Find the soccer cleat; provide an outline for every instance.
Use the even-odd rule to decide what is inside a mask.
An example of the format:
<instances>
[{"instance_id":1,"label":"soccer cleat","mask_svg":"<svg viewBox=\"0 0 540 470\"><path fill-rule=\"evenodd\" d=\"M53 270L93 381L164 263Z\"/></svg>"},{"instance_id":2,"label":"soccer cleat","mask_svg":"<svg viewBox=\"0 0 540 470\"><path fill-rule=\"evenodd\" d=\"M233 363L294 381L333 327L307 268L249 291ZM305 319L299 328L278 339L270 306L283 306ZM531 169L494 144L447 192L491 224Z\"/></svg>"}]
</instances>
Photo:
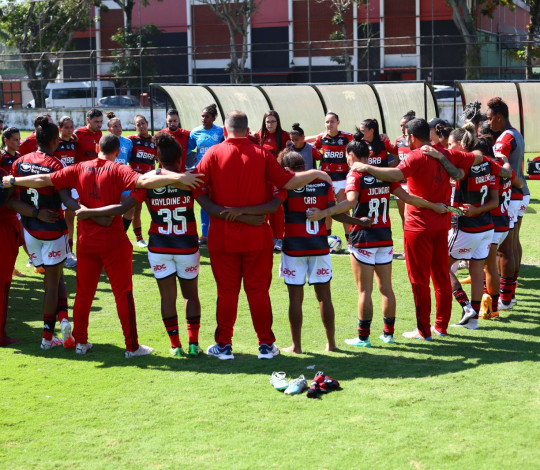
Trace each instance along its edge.
<instances>
[{"instance_id":1,"label":"soccer cleat","mask_svg":"<svg viewBox=\"0 0 540 470\"><path fill-rule=\"evenodd\" d=\"M478 314L474 309L469 303L466 303L463 307L463 311L461 319L458 323L462 325L463 325L469 321L470 319L474 317Z\"/></svg>"},{"instance_id":2,"label":"soccer cleat","mask_svg":"<svg viewBox=\"0 0 540 470\"><path fill-rule=\"evenodd\" d=\"M45 268L42 266L38 267L35 267L34 269L34 273L39 274L45 274Z\"/></svg>"},{"instance_id":3,"label":"soccer cleat","mask_svg":"<svg viewBox=\"0 0 540 470\"><path fill-rule=\"evenodd\" d=\"M283 391L288 388L288 383L285 377L286 377L286 373L284 372L273 372L271 376L269 381L272 386L277 390L279 391Z\"/></svg>"},{"instance_id":4,"label":"soccer cleat","mask_svg":"<svg viewBox=\"0 0 540 470\"><path fill-rule=\"evenodd\" d=\"M459 323L450 325L453 327L460 327L469 329L474 330L478 329L478 319L474 318L471 318L471 319L466 322L468 323L463 324Z\"/></svg>"},{"instance_id":5,"label":"soccer cleat","mask_svg":"<svg viewBox=\"0 0 540 470\"><path fill-rule=\"evenodd\" d=\"M21 272L15 268L14 267L12 275L15 276L22 277L26 277L26 274L25 274Z\"/></svg>"},{"instance_id":6,"label":"soccer cleat","mask_svg":"<svg viewBox=\"0 0 540 470\"><path fill-rule=\"evenodd\" d=\"M138 247L143 248L147 248L148 246L147 242L143 239L141 239L136 242L136 243Z\"/></svg>"},{"instance_id":7,"label":"soccer cleat","mask_svg":"<svg viewBox=\"0 0 540 470\"><path fill-rule=\"evenodd\" d=\"M200 356L198 355L202 352L202 348L199 345L194 343L190 343L189 345L188 352L189 355L195 357Z\"/></svg>"},{"instance_id":8,"label":"soccer cleat","mask_svg":"<svg viewBox=\"0 0 540 470\"><path fill-rule=\"evenodd\" d=\"M394 259L399 260L405 260L405 254L403 253L399 253L394 255Z\"/></svg>"},{"instance_id":9,"label":"soccer cleat","mask_svg":"<svg viewBox=\"0 0 540 470\"><path fill-rule=\"evenodd\" d=\"M234 355L232 353L232 345L228 344L222 347L221 347L216 342L216 344L208 347L206 353L208 355L216 357L221 360L230 360L234 359Z\"/></svg>"},{"instance_id":10,"label":"soccer cleat","mask_svg":"<svg viewBox=\"0 0 540 470\"><path fill-rule=\"evenodd\" d=\"M259 346L259 350L258 359L271 359L276 356L279 355L280 352L278 348L275 344L271 343L273 344L267 345L269 344L262 344Z\"/></svg>"},{"instance_id":11,"label":"soccer cleat","mask_svg":"<svg viewBox=\"0 0 540 470\"><path fill-rule=\"evenodd\" d=\"M462 284L471 284L471 277L469 276L463 279L458 281Z\"/></svg>"},{"instance_id":12,"label":"soccer cleat","mask_svg":"<svg viewBox=\"0 0 540 470\"><path fill-rule=\"evenodd\" d=\"M126 351L125 354L125 358L131 358L149 355L155 350L151 347L150 347L143 345L139 345L139 348L135 351Z\"/></svg>"},{"instance_id":13,"label":"soccer cleat","mask_svg":"<svg viewBox=\"0 0 540 470\"><path fill-rule=\"evenodd\" d=\"M275 239L274 247L274 251L278 251L278 252L282 251L282 247L283 241L282 239Z\"/></svg>"},{"instance_id":14,"label":"soccer cleat","mask_svg":"<svg viewBox=\"0 0 540 470\"><path fill-rule=\"evenodd\" d=\"M361 340L360 338L356 337L357 338L350 339L346 339L345 342L346 344L359 347L363 347L370 348L371 346L370 338L369 337L365 340Z\"/></svg>"},{"instance_id":15,"label":"soccer cleat","mask_svg":"<svg viewBox=\"0 0 540 470\"><path fill-rule=\"evenodd\" d=\"M386 336L383 334L379 336L379 339L383 341L384 343L389 344L394 344L394 340L393 335L386 335Z\"/></svg>"},{"instance_id":16,"label":"soccer cleat","mask_svg":"<svg viewBox=\"0 0 540 470\"><path fill-rule=\"evenodd\" d=\"M77 265L77 260L73 258L67 258L64 264L65 267L70 268L75 268Z\"/></svg>"},{"instance_id":17,"label":"soccer cleat","mask_svg":"<svg viewBox=\"0 0 540 470\"><path fill-rule=\"evenodd\" d=\"M446 337L447 335L447 333L443 333L436 329L435 325L432 325L431 327L431 331L435 336Z\"/></svg>"},{"instance_id":18,"label":"soccer cleat","mask_svg":"<svg viewBox=\"0 0 540 470\"><path fill-rule=\"evenodd\" d=\"M49 350L56 347L61 346L64 342L59 338L54 337L50 340L46 340L45 338L42 338L41 349L44 350Z\"/></svg>"},{"instance_id":19,"label":"soccer cleat","mask_svg":"<svg viewBox=\"0 0 540 470\"><path fill-rule=\"evenodd\" d=\"M89 343L77 343L76 346L76 353L79 354L85 354L90 350L92 349L93 345L94 344L87 342Z\"/></svg>"},{"instance_id":20,"label":"soccer cleat","mask_svg":"<svg viewBox=\"0 0 540 470\"><path fill-rule=\"evenodd\" d=\"M170 355L174 357L181 357L184 353L183 349L180 347L172 347L170 350Z\"/></svg>"},{"instance_id":21,"label":"soccer cleat","mask_svg":"<svg viewBox=\"0 0 540 470\"><path fill-rule=\"evenodd\" d=\"M300 375L297 379L293 379L285 390L284 393L288 395L293 395L302 393L303 391L307 389L307 382L304 376L305 375Z\"/></svg>"},{"instance_id":22,"label":"soccer cleat","mask_svg":"<svg viewBox=\"0 0 540 470\"><path fill-rule=\"evenodd\" d=\"M507 304L500 299L499 298L498 305L498 311L503 311L510 310L513 306L511 302L508 304Z\"/></svg>"},{"instance_id":23,"label":"soccer cleat","mask_svg":"<svg viewBox=\"0 0 540 470\"><path fill-rule=\"evenodd\" d=\"M492 299L490 295L486 293L487 294L483 294L481 302L481 307L479 313L479 317L482 319L487 320L491 319L493 315L492 306Z\"/></svg>"},{"instance_id":24,"label":"soccer cleat","mask_svg":"<svg viewBox=\"0 0 540 470\"><path fill-rule=\"evenodd\" d=\"M72 335L72 330L70 322L66 319L63 319L60 325L63 339L63 345L65 349L74 349L76 346L75 341Z\"/></svg>"},{"instance_id":25,"label":"soccer cleat","mask_svg":"<svg viewBox=\"0 0 540 470\"><path fill-rule=\"evenodd\" d=\"M417 328L415 330L408 332L403 332L402 336L409 339L417 339L427 341L433 341L433 339L431 336L427 337L423 337Z\"/></svg>"}]
</instances>

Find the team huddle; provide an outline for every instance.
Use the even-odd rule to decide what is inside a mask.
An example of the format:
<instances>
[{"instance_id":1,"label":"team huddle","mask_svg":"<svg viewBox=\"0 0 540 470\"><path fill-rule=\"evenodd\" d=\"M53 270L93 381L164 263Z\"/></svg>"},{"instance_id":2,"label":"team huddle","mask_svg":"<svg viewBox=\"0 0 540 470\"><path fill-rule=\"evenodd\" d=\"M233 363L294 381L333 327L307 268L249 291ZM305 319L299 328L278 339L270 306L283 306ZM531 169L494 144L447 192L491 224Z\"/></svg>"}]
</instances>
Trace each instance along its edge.
<instances>
[{"instance_id":1,"label":"team huddle","mask_svg":"<svg viewBox=\"0 0 540 470\"><path fill-rule=\"evenodd\" d=\"M8 336L6 326L9 292L19 247L23 246L32 265L44 275L43 327L42 350L60 346L84 355L94 346L87 340L90 311L102 269L109 278L125 340L127 358L152 354L153 348L139 344L132 279L132 245L126 233L132 225L138 246L148 248L148 259L160 293L162 319L174 356L200 355L199 334L201 314L198 286L200 263L199 246L207 246L217 289L215 342L205 352L222 360L233 359L232 341L240 288L243 282L259 344L259 359L270 359L279 354L272 328L272 308L269 294L274 251L281 252L280 274L288 288L292 345L282 350L301 355L304 284L314 285L329 352L337 348L331 292L332 266L329 247L333 220L343 223L353 276L358 290L358 334L346 344L371 348L372 296L374 278L382 297L383 330L379 340L393 344L397 304L392 286L393 241L389 214L391 196L395 195L403 223L405 260L416 307L417 329L402 336L428 341L448 334L453 295L464 311L455 328L478 329L478 318L491 319L513 306L521 257L519 230L530 196L523 175L524 138L509 122L507 105L498 97L487 102L487 113L482 115L478 101L464 108L465 127L453 130L437 117L428 123L410 111L401 119L402 135L393 143L380 130L376 119L364 119L353 134L339 130L339 116L330 110L325 117L325 130L319 136L306 136L297 122L288 133L282 129L277 111L266 111L260 130L251 134L245 113L234 110L226 115L224 128L216 125L217 105L202 109L200 126L190 131L181 129L178 110L168 110L167 128L151 136L144 115L134 116L136 135L123 138L121 121L109 112L108 133L102 134L103 113L95 108L87 112L87 125L76 130L68 115L54 123L48 114L36 117L35 132L21 143L18 129L7 126L2 135L0 213L0 241L7 250L0 267L0 347L18 341ZM77 269L72 329L63 272L64 265ZM177 277L184 302L188 336L187 350L181 345L177 307ZM468 297L456 275L458 263L468 262L472 295ZM142 234L141 211L144 202L152 218L146 242ZM431 324L430 277L434 285L436 302L435 323ZM194 207L195 200L201 206L199 238ZM78 221L75 257L73 239L75 217ZM53 335L59 321L62 338Z\"/></svg>"}]
</instances>

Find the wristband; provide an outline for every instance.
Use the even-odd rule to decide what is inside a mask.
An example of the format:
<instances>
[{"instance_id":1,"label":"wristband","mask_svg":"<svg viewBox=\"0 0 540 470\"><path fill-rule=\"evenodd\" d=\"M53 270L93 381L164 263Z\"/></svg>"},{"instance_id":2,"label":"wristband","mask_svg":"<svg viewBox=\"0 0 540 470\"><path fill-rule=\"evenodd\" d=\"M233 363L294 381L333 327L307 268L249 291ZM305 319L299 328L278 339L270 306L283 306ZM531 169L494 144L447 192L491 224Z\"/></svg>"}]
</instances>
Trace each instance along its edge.
<instances>
[{"instance_id":1,"label":"wristband","mask_svg":"<svg viewBox=\"0 0 540 470\"><path fill-rule=\"evenodd\" d=\"M9 182L11 186L15 186L15 177L12 176L9 181Z\"/></svg>"},{"instance_id":2,"label":"wristband","mask_svg":"<svg viewBox=\"0 0 540 470\"><path fill-rule=\"evenodd\" d=\"M35 208L32 213L32 218L37 218L39 214L39 208Z\"/></svg>"}]
</instances>

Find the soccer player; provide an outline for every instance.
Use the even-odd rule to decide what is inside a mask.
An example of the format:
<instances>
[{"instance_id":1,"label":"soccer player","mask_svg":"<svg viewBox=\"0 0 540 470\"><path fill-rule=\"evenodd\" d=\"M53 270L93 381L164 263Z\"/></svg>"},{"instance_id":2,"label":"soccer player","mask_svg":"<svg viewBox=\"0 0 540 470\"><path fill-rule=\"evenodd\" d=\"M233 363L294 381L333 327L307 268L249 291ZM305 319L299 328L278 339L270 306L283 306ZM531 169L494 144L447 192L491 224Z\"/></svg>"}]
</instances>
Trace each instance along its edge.
<instances>
[{"instance_id":1,"label":"soccer player","mask_svg":"<svg viewBox=\"0 0 540 470\"><path fill-rule=\"evenodd\" d=\"M22 221L26 246L35 267L45 268L44 279L43 319L44 324L41 348L47 350L63 344L65 348L74 348L75 344L71 335L71 326L68 319L67 292L63 278L63 265L68 251L66 236L67 228L61 207L61 203L74 205L75 201L71 198L70 191L64 190L58 192L51 188L36 189L22 185L18 192L20 200L34 207L31 216L22 214ZM36 138L39 149L14 161L12 173L14 178L40 174L49 175L65 167L54 155L58 142L59 134L57 126L49 122L45 116L36 121ZM58 212L57 220L52 223L43 222L38 216L41 209L48 209ZM63 341L53 336L57 317L60 323Z\"/></svg>"},{"instance_id":2,"label":"soccer player","mask_svg":"<svg viewBox=\"0 0 540 470\"><path fill-rule=\"evenodd\" d=\"M447 214L438 214L430 209L412 206L407 208L404 227L405 252L407 267L415 301L417 321L417 330L402 334L408 338L432 340L430 320L431 308L431 297L429 284L430 276L433 281L437 306L434 330L439 334L446 334L451 314L452 290L447 266L448 254L448 231L450 227L450 220ZM434 203L449 203L451 194L450 177L456 180L463 178L465 172L456 166L468 168L475 163L480 163L483 159L481 152L467 153L443 149L433 158L428 155L430 139L430 126L425 120L416 118L406 124L406 133L412 152L395 168L383 168L356 162L353 167L356 171L367 172L376 178L385 181L400 181L407 177L409 193Z\"/></svg>"},{"instance_id":3,"label":"soccer player","mask_svg":"<svg viewBox=\"0 0 540 470\"><path fill-rule=\"evenodd\" d=\"M189 340L188 355L197 356L202 352L197 339L200 325L201 309L198 293L199 253L195 218L193 210L194 201L192 192L170 185L162 188L135 191L120 204L94 209L82 209L76 212L80 221L92 215L111 216L119 215L145 200L152 219L149 235L148 258L159 288L161 300L161 311L163 322L171 343L171 356L180 357L184 353L179 336L178 317L176 306L177 294L176 278L178 277L185 305L185 310ZM159 162L164 170L156 169L154 174L167 173L179 173L183 163L182 151L176 140L169 133L158 132L154 137Z\"/></svg>"},{"instance_id":4,"label":"soccer player","mask_svg":"<svg viewBox=\"0 0 540 470\"><path fill-rule=\"evenodd\" d=\"M175 109L171 109L167 112L166 123L167 127L160 132L165 132L173 136L178 144L180 149L182 149L181 162L180 171L185 171L186 167L188 148L188 143L190 136L190 131L180 128L180 120L178 111Z\"/></svg>"},{"instance_id":5,"label":"soccer player","mask_svg":"<svg viewBox=\"0 0 540 470\"><path fill-rule=\"evenodd\" d=\"M494 145L494 152L505 155L515 173L517 178L522 180L523 184L522 188L513 186L509 205L510 227L510 232L499 248L501 275L501 285L499 303L499 310L507 310L512 308L512 299L515 295L521 260L522 250L519 235L523 216L530 199L530 193L526 182L523 177L524 142L523 137L510 123L509 118L508 106L499 96L488 101L487 116L490 128L496 132L501 132Z\"/></svg>"},{"instance_id":6,"label":"soccer player","mask_svg":"<svg viewBox=\"0 0 540 470\"><path fill-rule=\"evenodd\" d=\"M138 173L143 174L150 172L155 168L155 163L156 151L152 136L148 133L148 122L144 116L140 114L135 116L134 122L137 134L128 137L133 143L132 154L129 163L132 169ZM146 248L147 244L142 235L141 210L143 205L139 204L134 209L132 221L137 245L142 248Z\"/></svg>"},{"instance_id":7,"label":"soccer player","mask_svg":"<svg viewBox=\"0 0 540 470\"><path fill-rule=\"evenodd\" d=\"M88 340L88 323L91 306L102 270L106 270L114 296L125 339L126 349L125 357L130 358L149 354L154 350L138 343L135 308L132 289L132 246L123 228L120 218L116 217L109 226L102 226L93 219L81 220L78 224L78 251L77 290L74 307L74 333L77 354L86 354L93 346ZM98 158L87 162L79 163L54 173L17 178L3 177L3 186L21 185L38 189L54 185L57 189L74 187L80 195L80 205L90 208L97 208L119 203L121 194L125 190L132 190L136 187L150 189L176 184L184 188L197 186L200 181L200 175L189 174L149 175L138 174L127 166L114 163L119 153L120 144L116 136L107 133L100 141L100 152Z\"/></svg>"},{"instance_id":8,"label":"soccer player","mask_svg":"<svg viewBox=\"0 0 540 470\"><path fill-rule=\"evenodd\" d=\"M98 109L93 108L86 112L86 126L77 129L74 133L77 143L75 157L75 163L79 163L97 158L98 147L99 141L102 135L101 128L103 124L103 113Z\"/></svg>"},{"instance_id":9,"label":"soccer player","mask_svg":"<svg viewBox=\"0 0 540 470\"><path fill-rule=\"evenodd\" d=\"M203 109L201 115L201 125L193 129L190 134L187 148L188 154L196 148L196 161L195 165L200 162L209 148L216 144L221 143L224 139L224 131L222 127L218 126L214 123L218 113L216 104L211 104ZM207 245L209 222L209 216L202 207L200 212L201 232L201 236L198 243L202 246Z\"/></svg>"},{"instance_id":10,"label":"soccer player","mask_svg":"<svg viewBox=\"0 0 540 470\"><path fill-rule=\"evenodd\" d=\"M388 153L398 153L396 148L392 144L389 139L385 134L380 134L378 121L375 119L366 119L359 124L359 129L362 134L365 141L367 142L370 149L369 164L374 166L387 167L389 166L389 160Z\"/></svg>"},{"instance_id":11,"label":"soccer player","mask_svg":"<svg viewBox=\"0 0 540 470\"><path fill-rule=\"evenodd\" d=\"M291 144L290 148L301 155L304 160L306 170L316 168L316 161L320 159L320 155L317 149L312 144L305 142L305 134L299 123L293 123L291 131L289 132Z\"/></svg>"},{"instance_id":12,"label":"soccer player","mask_svg":"<svg viewBox=\"0 0 540 470\"><path fill-rule=\"evenodd\" d=\"M289 133L283 130L281 124L279 114L274 110L269 110L264 113L261 129L255 133L255 138L258 139L260 145L274 155L276 158L282 149L286 148L290 141L290 137ZM284 227L284 216L282 206L276 212L269 215L269 221L272 229L274 241L274 250L280 251L283 243Z\"/></svg>"},{"instance_id":13,"label":"soccer player","mask_svg":"<svg viewBox=\"0 0 540 470\"><path fill-rule=\"evenodd\" d=\"M238 294L243 281L250 308L252 319L259 341L259 359L270 359L279 353L272 330L272 310L268 291L271 283L273 258L272 249L272 234L267 222L257 226L236 221L230 222L217 216L219 212L214 212L207 206L211 219L208 243L212 269L218 290L216 344L207 348L207 354L215 356L222 360L234 358L232 351L232 337L237 314ZM286 189L299 188L318 178L331 182L326 173L315 170L291 174L282 169L273 155L261 147L251 143L246 136L248 127L247 116L239 111L231 111L224 120L229 137L222 143L211 147L197 167L197 171L204 174L204 185L207 189L207 194L202 194L196 199L202 203L204 198L221 208L230 207L255 206L269 202L271 195L268 190L269 184Z\"/></svg>"},{"instance_id":14,"label":"soccer player","mask_svg":"<svg viewBox=\"0 0 540 470\"><path fill-rule=\"evenodd\" d=\"M340 123L338 115L332 111L328 111L325 117L325 131L317 136L314 143L314 147L322 153L320 169L328 173L333 183L333 187L337 202L345 201L345 189L348 170L346 154L346 147L349 142L353 140L353 135L350 133L343 132L338 129ZM332 219L330 217L326 219L328 234L331 234ZM347 242L349 237L349 228L347 224L344 224L344 229Z\"/></svg>"},{"instance_id":15,"label":"soccer player","mask_svg":"<svg viewBox=\"0 0 540 470\"><path fill-rule=\"evenodd\" d=\"M457 217L448 238L449 248L449 265L453 294L463 310L461 321L453 326L477 329L483 286L484 272L483 268L489 252L494 232L494 226L491 211L497 207L499 202L498 185L500 176L507 177L511 176L511 169L507 160L503 167L485 155L482 161L468 168L464 179L456 182L453 202L453 206L462 209L463 215ZM449 149L471 151L476 148L475 129L474 124L470 122L460 129L453 130L449 137ZM471 279L471 303L454 273L450 268L458 260L468 260Z\"/></svg>"},{"instance_id":16,"label":"soccer player","mask_svg":"<svg viewBox=\"0 0 540 470\"><path fill-rule=\"evenodd\" d=\"M2 134L2 144L4 148L0 152L0 167L4 169L9 174L11 174L13 162L21 156L18 150L21 144L20 133L19 129L15 127L7 127Z\"/></svg>"},{"instance_id":17,"label":"soccer player","mask_svg":"<svg viewBox=\"0 0 540 470\"><path fill-rule=\"evenodd\" d=\"M396 310L396 301L392 286L391 271L392 273L393 245L389 212L390 193L395 194L406 203L432 211L437 214L446 213L446 207L406 193L398 182L389 183L376 179L368 173L351 171L347 177L346 200L323 211L313 211L308 216L308 220L318 220L325 216L347 212L352 208L354 217L364 223L351 226L350 239L351 243L350 254L350 261L358 292L358 337L344 341L358 347L371 347L370 331L373 314L372 292L374 275L382 297L383 333L379 338L384 342L390 344L394 342L394 334ZM367 166L372 151L363 139L362 133L358 132L347 146L347 158L349 166L362 164Z\"/></svg>"},{"instance_id":18,"label":"soccer player","mask_svg":"<svg viewBox=\"0 0 540 470\"><path fill-rule=\"evenodd\" d=\"M36 151L38 147L36 137L36 132L34 131L31 135L22 140L21 144L19 148L19 152L21 156ZM47 118L50 123L54 122L50 114L48 113L42 113L44 114L37 115L34 120L34 127L36 130L38 120L43 117Z\"/></svg>"},{"instance_id":19,"label":"soccer player","mask_svg":"<svg viewBox=\"0 0 540 470\"><path fill-rule=\"evenodd\" d=\"M60 135L58 146L54 154L63 164L65 167L73 165L75 162L76 144L72 139L74 132L74 123L70 116L63 116L59 119L58 124ZM63 207L65 211L65 218L68 229L68 238L69 250L67 254L67 258L64 264L65 267L72 268L76 267L77 263L76 259L73 255L74 218L75 216L74 212L67 208ZM77 191L72 190L72 198L76 200L78 197Z\"/></svg>"}]
</instances>

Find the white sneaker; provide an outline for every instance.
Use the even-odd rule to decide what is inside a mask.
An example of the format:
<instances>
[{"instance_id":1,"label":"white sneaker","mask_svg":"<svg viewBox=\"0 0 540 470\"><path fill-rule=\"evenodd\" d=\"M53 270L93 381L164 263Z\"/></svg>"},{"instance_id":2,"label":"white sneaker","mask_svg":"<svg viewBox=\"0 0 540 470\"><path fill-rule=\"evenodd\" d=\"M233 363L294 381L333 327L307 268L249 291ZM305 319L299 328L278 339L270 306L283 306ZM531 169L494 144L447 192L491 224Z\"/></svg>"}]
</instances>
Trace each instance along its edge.
<instances>
[{"instance_id":1,"label":"white sneaker","mask_svg":"<svg viewBox=\"0 0 540 470\"><path fill-rule=\"evenodd\" d=\"M89 343L80 344L82 343L77 343L76 348L76 353L79 354L85 354L90 350L92 349L93 345L94 344L87 342Z\"/></svg>"},{"instance_id":2,"label":"white sneaker","mask_svg":"<svg viewBox=\"0 0 540 470\"><path fill-rule=\"evenodd\" d=\"M474 330L478 329L478 319L474 318L472 318L468 320L467 323L463 324L459 323L450 325L453 327L461 327L469 329Z\"/></svg>"},{"instance_id":3,"label":"white sneaker","mask_svg":"<svg viewBox=\"0 0 540 470\"><path fill-rule=\"evenodd\" d=\"M151 353L155 350L151 347L150 347L143 345L139 345L139 348L135 351L127 351L125 352L125 356L126 358L130 358L148 355L153 354Z\"/></svg>"},{"instance_id":4,"label":"white sneaker","mask_svg":"<svg viewBox=\"0 0 540 470\"><path fill-rule=\"evenodd\" d=\"M282 239L275 239L274 247L274 251L278 251L280 252L282 251L282 247L283 241Z\"/></svg>"},{"instance_id":5,"label":"white sneaker","mask_svg":"<svg viewBox=\"0 0 540 470\"><path fill-rule=\"evenodd\" d=\"M499 297L498 306L498 311L504 311L509 310L513 308L513 305L511 301L509 304L505 304Z\"/></svg>"},{"instance_id":6,"label":"white sneaker","mask_svg":"<svg viewBox=\"0 0 540 470\"><path fill-rule=\"evenodd\" d=\"M137 246L143 248L147 248L148 246L147 242L143 239L137 241Z\"/></svg>"},{"instance_id":7,"label":"white sneaker","mask_svg":"<svg viewBox=\"0 0 540 470\"><path fill-rule=\"evenodd\" d=\"M49 350L55 347L57 347L63 345L63 341L59 338L53 337L50 341L44 339L46 338L42 338L41 349L44 350Z\"/></svg>"},{"instance_id":8,"label":"white sneaker","mask_svg":"<svg viewBox=\"0 0 540 470\"><path fill-rule=\"evenodd\" d=\"M77 262L76 259L72 258L67 258L64 264L65 267L70 268L74 268L77 266Z\"/></svg>"},{"instance_id":9,"label":"white sneaker","mask_svg":"<svg viewBox=\"0 0 540 470\"><path fill-rule=\"evenodd\" d=\"M280 351L277 346L273 343L269 345L267 344L262 344L259 346L259 350L258 359L271 359L276 356L279 355Z\"/></svg>"},{"instance_id":10,"label":"white sneaker","mask_svg":"<svg viewBox=\"0 0 540 470\"><path fill-rule=\"evenodd\" d=\"M472 304L468 303L463 307L462 319L458 322L461 326L465 324L471 319L477 315L477 313L471 305Z\"/></svg>"}]
</instances>

